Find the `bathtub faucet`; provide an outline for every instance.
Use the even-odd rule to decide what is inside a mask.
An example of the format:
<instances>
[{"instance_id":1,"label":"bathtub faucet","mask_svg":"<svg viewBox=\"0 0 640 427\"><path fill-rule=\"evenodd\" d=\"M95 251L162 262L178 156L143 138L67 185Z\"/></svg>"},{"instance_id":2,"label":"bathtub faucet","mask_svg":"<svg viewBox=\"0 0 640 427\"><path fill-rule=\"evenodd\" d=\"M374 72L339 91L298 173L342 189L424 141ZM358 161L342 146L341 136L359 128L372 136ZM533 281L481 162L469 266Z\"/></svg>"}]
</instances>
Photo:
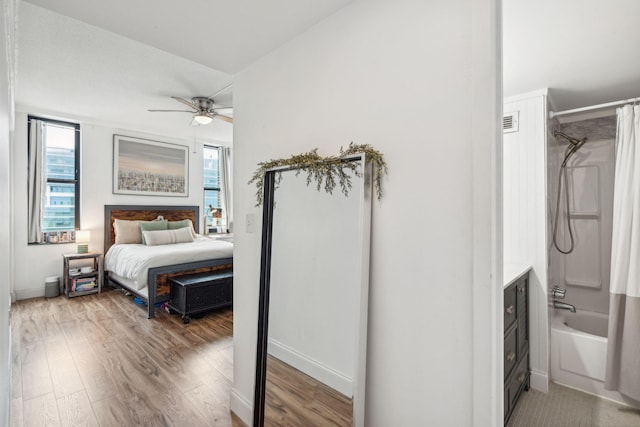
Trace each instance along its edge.
<instances>
[{"instance_id":1,"label":"bathtub faucet","mask_svg":"<svg viewBox=\"0 0 640 427\"><path fill-rule=\"evenodd\" d=\"M564 299L566 295L566 288L560 288L560 287L556 285L550 290L552 299L553 298L560 299Z\"/></svg>"},{"instance_id":2,"label":"bathtub faucet","mask_svg":"<svg viewBox=\"0 0 640 427\"><path fill-rule=\"evenodd\" d=\"M553 307L557 309L569 310L571 312L575 314L576 310L575 306L570 304L554 300L553 303Z\"/></svg>"}]
</instances>

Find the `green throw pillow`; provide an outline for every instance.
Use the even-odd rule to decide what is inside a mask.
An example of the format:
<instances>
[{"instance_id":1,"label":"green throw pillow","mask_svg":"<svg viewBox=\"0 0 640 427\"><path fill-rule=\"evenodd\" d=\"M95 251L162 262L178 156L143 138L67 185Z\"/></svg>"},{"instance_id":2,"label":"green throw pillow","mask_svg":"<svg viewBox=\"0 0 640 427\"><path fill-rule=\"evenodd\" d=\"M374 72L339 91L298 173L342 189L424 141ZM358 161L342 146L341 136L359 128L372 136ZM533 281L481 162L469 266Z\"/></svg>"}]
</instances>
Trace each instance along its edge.
<instances>
[{"instance_id":1,"label":"green throw pillow","mask_svg":"<svg viewBox=\"0 0 640 427\"><path fill-rule=\"evenodd\" d=\"M168 230L177 229L188 227L191 227L191 220L187 219L183 220L177 221L169 221L168 224Z\"/></svg>"},{"instance_id":2,"label":"green throw pillow","mask_svg":"<svg viewBox=\"0 0 640 427\"><path fill-rule=\"evenodd\" d=\"M151 222L140 222L140 227L142 240L142 244L146 244L143 231L149 231L168 230L168 221L153 221Z\"/></svg>"}]
</instances>

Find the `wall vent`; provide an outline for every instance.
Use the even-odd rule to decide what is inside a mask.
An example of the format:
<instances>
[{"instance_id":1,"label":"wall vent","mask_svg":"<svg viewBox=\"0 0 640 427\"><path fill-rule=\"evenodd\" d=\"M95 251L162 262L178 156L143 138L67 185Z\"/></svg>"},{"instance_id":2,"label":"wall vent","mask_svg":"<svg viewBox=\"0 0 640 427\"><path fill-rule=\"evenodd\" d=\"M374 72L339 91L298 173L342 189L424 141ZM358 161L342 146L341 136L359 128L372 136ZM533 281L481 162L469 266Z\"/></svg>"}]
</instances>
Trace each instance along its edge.
<instances>
[{"instance_id":1,"label":"wall vent","mask_svg":"<svg viewBox=\"0 0 640 427\"><path fill-rule=\"evenodd\" d=\"M503 133L517 132L519 123L519 111L504 113L503 118Z\"/></svg>"}]
</instances>

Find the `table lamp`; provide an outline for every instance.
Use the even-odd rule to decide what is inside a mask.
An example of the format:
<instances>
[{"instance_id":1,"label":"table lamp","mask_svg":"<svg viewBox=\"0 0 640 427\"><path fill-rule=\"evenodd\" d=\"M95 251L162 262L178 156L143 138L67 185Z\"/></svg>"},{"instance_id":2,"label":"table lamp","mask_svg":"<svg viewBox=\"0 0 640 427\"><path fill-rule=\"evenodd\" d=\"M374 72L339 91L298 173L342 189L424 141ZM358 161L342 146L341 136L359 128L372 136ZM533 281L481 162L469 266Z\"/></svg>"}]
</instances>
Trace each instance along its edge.
<instances>
[{"instance_id":1,"label":"table lamp","mask_svg":"<svg viewBox=\"0 0 640 427\"><path fill-rule=\"evenodd\" d=\"M77 248L77 253L81 254L88 253L88 244L90 241L90 231L86 230L76 230L76 243L78 243Z\"/></svg>"}]
</instances>

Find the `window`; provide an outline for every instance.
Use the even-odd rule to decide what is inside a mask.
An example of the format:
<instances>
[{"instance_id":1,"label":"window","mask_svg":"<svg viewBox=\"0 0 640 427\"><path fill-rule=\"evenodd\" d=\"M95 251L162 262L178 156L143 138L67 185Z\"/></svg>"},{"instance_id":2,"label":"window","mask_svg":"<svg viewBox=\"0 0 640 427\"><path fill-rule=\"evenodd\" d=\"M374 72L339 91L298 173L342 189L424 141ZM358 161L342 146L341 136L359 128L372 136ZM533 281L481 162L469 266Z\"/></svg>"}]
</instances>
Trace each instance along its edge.
<instances>
[{"instance_id":1,"label":"window","mask_svg":"<svg viewBox=\"0 0 640 427\"><path fill-rule=\"evenodd\" d=\"M221 210L220 168L220 147L204 146L203 180L204 194L204 202L205 212L207 219L207 224L214 224L212 208L217 210L216 217Z\"/></svg>"},{"instance_id":2,"label":"window","mask_svg":"<svg viewBox=\"0 0 640 427\"><path fill-rule=\"evenodd\" d=\"M40 131L29 131L29 181L41 179L44 186L30 185L30 190L34 187L33 194L29 196L30 204L29 214L34 216L33 221L30 217L30 230L29 243L46 241L43 236L72 231L80 227L79 211L79 157L80 129L79 124L58 121L29 116L30 129L37 125ZM38 152L36 140L40 136L44 155L44 166L41 177L35 178L38 168L32 158ZM38 212L38 205L32 199L37 200L41 204L42 218L37 218L33 212ZM50 241L67 241L71 240L70 236L66 236ZM31 222L40 220L39 228L33 228ZM39 194L38 188L43 188L45 194ZM31 233L32 229L38 233ZM35 208L31 206L35 203ZM38 238L39 233L42 237Z\"/></svg>"}]
</instances>

